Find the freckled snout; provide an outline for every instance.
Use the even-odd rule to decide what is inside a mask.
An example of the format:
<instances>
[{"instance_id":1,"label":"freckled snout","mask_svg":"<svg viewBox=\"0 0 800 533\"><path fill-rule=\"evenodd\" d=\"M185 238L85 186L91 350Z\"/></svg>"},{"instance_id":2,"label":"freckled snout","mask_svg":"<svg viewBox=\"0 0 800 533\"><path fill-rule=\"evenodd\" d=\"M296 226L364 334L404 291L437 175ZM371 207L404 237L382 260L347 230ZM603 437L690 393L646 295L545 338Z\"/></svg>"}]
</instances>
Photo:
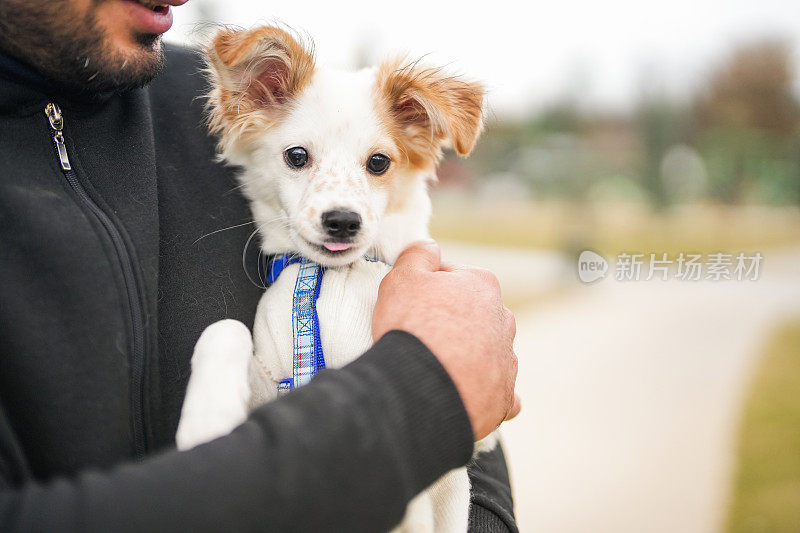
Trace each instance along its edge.
<instances>
[{"instance_id":1,"label":"freckled snout","mask_svg":"<svg viewBox=\"0 0 800 533\"><path fill-rule=\"evenodd\" d=\"M331 210L324 212L321 216L322 226L328 237L344 240L352 239L361 230L361 217L357 212L346 210Z\"/></svg>"}]
</instances>

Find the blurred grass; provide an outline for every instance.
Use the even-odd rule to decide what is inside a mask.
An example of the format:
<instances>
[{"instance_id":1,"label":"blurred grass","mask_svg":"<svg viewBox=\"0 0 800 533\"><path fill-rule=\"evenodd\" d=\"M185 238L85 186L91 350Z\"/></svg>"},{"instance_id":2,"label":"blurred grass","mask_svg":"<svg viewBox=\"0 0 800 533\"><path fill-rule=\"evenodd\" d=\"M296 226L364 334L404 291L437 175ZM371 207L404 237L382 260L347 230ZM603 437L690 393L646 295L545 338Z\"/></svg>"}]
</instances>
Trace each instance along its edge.
<instances>
[{"instance_id":1,"label":"blurred grass","mask_svg":"<svg viewBox=\"0 0 800 533\"><path fill-rule=\"evenodd\" d=\"M770 339L759 365L745 408L740 432L738 453L739 465L729 512L727 530L731 533L758 532L800 532L800 320L780 326Z\"/></svg>"},{"instance_id":2,"label":"blurred grass","mask_svg":"<svg viewBox=\"0 0 800 533\"><path fill-rule=\"evenodd\" d=\"M435 196L431 232L434 238L506 246L560 250L572 254L583 249L591 249L603 254L615 255L624 252L658 253L665 252L671 255L681 252L711 253L721 251L732 252L752 252L783 245L800 244L800 211L795 207L782 207L695 205L676 206L661 212L654 212L643 203L595 204L584 205L564 202L501 201L482 201L463 196Z\"/></svg>"}]
</instances>

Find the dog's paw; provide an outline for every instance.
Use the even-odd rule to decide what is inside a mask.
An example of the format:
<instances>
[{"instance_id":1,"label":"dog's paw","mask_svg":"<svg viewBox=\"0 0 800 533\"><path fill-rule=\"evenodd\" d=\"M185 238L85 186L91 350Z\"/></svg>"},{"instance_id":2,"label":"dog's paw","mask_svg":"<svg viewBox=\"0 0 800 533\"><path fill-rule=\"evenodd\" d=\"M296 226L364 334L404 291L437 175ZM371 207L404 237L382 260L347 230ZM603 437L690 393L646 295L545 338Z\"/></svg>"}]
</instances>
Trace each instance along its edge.
<instances>
[{"instance_id":1,"label":"dog's paw","mask_svg":"<svg viewBox=\"0 0 800 533\"><path fill-rule=\"evenodd\" d=\"M187 450L228 434L246 419L247 411L242 405L242 408L229 408L224 410L212 409L202 415L198 413L183 413L175 438L177 449L182 450Z\"/></svg>"},{"instance_id":2,"label":"dog's paw","mask_svg":"<svg viewBox=\"0 0 800 533\"><path fill-rule=\"evenodd\" d=\"M208 327L197 342L191 364L192 372L188 385L176 438L178 449L187 449L227 434L246 419L251 393L248 375L249 364L252 357L252 341L249 330L240 322L232 320L222 320Z\"/></svg>"},{"instance_id":3,"label":"dog's paw","mask_svg":"<svg viewBox=\"0 0 800 533\"><path fill-rule=\"evenodd\" d=\"M226 319L212 324L205 329L196 343L191 363L193 372L202 371L202 365L220 362L237 370L246 369L253 350L252 337L248 328L238 320Z\"/></svg>"}]
</instances>

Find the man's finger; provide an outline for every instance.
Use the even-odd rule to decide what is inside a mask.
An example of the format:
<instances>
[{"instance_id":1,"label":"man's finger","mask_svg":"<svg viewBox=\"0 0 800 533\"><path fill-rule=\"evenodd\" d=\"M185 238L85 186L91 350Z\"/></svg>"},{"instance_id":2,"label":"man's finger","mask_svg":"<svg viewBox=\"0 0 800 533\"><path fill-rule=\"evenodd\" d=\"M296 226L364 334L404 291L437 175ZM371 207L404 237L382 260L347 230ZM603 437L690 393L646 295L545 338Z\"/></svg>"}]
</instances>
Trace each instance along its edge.
<instances>
[{"instance_id":1,"label":"man's finger","mask_svg":"<svg viewBox=\"0 0 800 533\"><path fill-rule=\"evenodd\" d=\"M516 417L520 413L521 409L521 400L519 396L515 392L512 405L506 415L504 419L506 421L510 420Z\"/></svg>"},{"instance_id":2,"label":"man's finger","mask_svg":"<svg viewBox=\"0 0 800 533\"><path fill-rule=\"evenodd\" d=\"M446 261L441 263L439 270L446 272L452 272L464 269L463 265Z\"/></svg>"},{"instance_id":3,"label":"man's finger","mask_svg":"<svg viewBox=\"0 0 800 533\"><path fill-rule=\"evenodd\" d=\"M440 270L449 272L464 271L478 270L481 268L472 265L460 263L456 263L445 261L441 263Z\"/></svg>"},{"instance_id":4,"label":"man's finger","mask_svg":"<svg viewBox=\"0 0 800 533\"><path fill-rule=\"evenodd\" d=\"M441 262L441 253L438 244L432 240L418 241L408 246L400 255L394 265L395 268L407 268L413 270L435 272L439 270Z\"/></svg>"},{"instance_id":5,"label":"man's finger","mask_svg":"<svg viewBox=\"0 0 800 533\"><path fill-rule=\"evenodd\" d=\"M507 317L507 322L509 329L511 332L511 337L513 340L516 336L517 328L515 315L507 307L503 307L505 313Z\"/></svg>"}]
</instances>

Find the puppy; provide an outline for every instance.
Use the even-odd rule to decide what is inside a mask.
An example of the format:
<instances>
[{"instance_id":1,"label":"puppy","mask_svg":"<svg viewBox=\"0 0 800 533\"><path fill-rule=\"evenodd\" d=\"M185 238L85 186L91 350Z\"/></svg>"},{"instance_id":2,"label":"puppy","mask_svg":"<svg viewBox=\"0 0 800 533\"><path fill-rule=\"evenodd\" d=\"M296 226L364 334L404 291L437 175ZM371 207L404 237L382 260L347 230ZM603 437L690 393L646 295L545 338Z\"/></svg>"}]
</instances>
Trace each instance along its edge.
<instances>
[{"instance_id":1,"label":"puppy","mask_svg":"<svg viewBox=\"0 0 800 533\"><path fill-rule=\"evenodd\" d=\"M480 85L399 59L386 61L376 68L350 72L318 68L311 51L288 33L272 26L247 30L221 30L206 52L213 88L209 96L210 128L218 136L221 159L242 168L241 187L250 204L264 254L285 258L282 271L264 294L258 308L252 337L240 322L225 320L209 326L198 341L192 360L192 371L176 439L179 448L186 449L226 434L246 419L249 409L275 398L280 391L304 384L308 376L298 375L292 359L297 347L298 324L293 305L299 281L309 268L324 268L316 295L316 325L326 367L337 368L355 359L372 345L371 320L379 284L402 249L414 241L427 238L431 205L427 190L445 146L464 156L470 153L482 128L483 89ZM412 500L397 531L467 531L470 485L465 467L448 473ZM490 437L478 449L494 446ZM303 258L300 263L289 263L291 258Z\"/></svg>"}]
</instances>

